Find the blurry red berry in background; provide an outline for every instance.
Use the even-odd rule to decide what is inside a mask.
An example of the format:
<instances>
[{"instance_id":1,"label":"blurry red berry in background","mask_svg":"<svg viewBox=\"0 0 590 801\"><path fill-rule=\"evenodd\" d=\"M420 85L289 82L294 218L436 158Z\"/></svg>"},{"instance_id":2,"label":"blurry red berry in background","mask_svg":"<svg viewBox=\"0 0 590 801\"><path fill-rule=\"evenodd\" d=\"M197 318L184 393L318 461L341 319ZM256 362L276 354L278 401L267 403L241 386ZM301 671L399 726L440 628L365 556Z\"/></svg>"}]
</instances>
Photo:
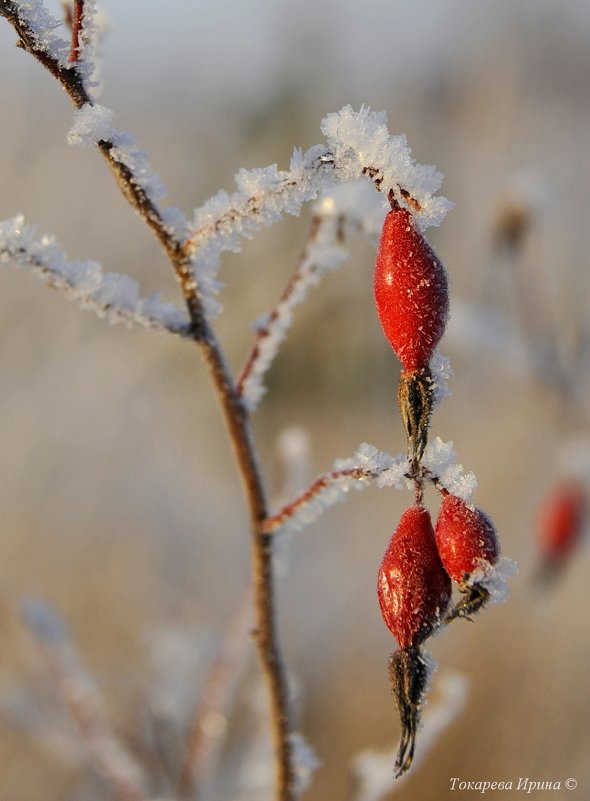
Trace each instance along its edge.
<instances>
[{"instance_id":1,"label":"blurry red berry in background","mask_svg":"<svg viewBox=\"0 0 590 801\"><path fill-rule=\"evenodd\" d=\"M427 367L444 332L449 308L447 275L444 267L422 234L415 226L410 212L404 208L396 207L385 218L376 259L374 279L374 294L378 315L385 335L406 370L416 370Z\"/></svg>"},{"instance_id":2,"label":"blurry red berry in background","mask_svg":"<svg viewBox=\"0 0 590 801\"><path fill-rule=\"evenodd\" d=\"M553 571L557 571L570 556L580 541L587 523L588 515L588 495L584 486L575 479L567 479L554 486L543 500L538 513L537 526L538 546L542 562L541 572L543 578Z\"/></svg>"},{"instance_id":3,"label":"blurry red berry in background","mask_svg":"<svg viewBox=\"0 0 590 801\"><path fill-rule=\"evenodd\" d=\"M430 635L445 613L451 597L451 583L437 552L430 514L425 508L415 505L405 511L389 543L381 564L378 577L378 596L383 618L401 648L417 645Z\"/></svg>"}]
</instances>

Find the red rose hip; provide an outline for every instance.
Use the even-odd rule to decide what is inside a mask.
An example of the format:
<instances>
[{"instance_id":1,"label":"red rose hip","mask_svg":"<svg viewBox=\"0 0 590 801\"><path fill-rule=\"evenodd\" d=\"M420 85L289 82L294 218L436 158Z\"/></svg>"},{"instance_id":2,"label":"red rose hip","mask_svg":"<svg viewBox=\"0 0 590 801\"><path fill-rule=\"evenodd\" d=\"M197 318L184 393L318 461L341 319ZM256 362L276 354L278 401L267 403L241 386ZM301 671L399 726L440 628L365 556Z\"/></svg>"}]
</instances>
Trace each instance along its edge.
<instances>
[{"instance_id":1,"label":"red rose hip","mask_svg":"<svg viewBox=\"0 0 590 801\"><path fill-rule=\"evenodd\" d=\"M498 561L500 550L495 527L492 521L483 511L460 498L445 491L436 525L435 534L437 548L446 571L459 586L465 597L451 613L448 619L456 617L467 617L480 609L489 598L489 592L483 584L481 580Z\"/></svg>"},{"instance_id":2,"label":"red rose hip","mask_svg":"<svg viewBox=\"0 0 590 801\"><path fill-rule=\"evenodd\" d=\"M412 763L423 698L428 684L429 672L428 660L419 646L439 624L447 608L451 595L451 582L442 565L436 549L433 527L429 513L425 508L415 505L405 511L390 541L380 567L378 579L378 596L383 619L401 647L390 656L389 669L392 691L399 711L401 726L401 739L395 765L396 778L406 772Z\"/></svg>"},{"instance_id":3,"label":"red rose hip","mask_svg":"<svg viewBox=\"0 0 590 801\"><path fill-rule=\"evenodd\" d=\"M438 624L448 605L451 594L451 583L438 555L430 514L424 507L414 505L405 511L390 541L380 566L378 578L378 596L383 618L401 648L418 645L427 637Z\"/></svg>"},{"instance_id":4,"label":"red rose hip","mask_svg":"<svg viewBox=\"0 0 590 801\"><path fill-rule=\"evenodd\" d=\"M378 315L385 335L403 366L405 370L419 370L428 366L434 352L444 332L449 308L447 275L444 267L420 231L415 227L411 212L396 205L385 218L376 259L374 279L374 294Z\"/></svg>"}]
</instances>

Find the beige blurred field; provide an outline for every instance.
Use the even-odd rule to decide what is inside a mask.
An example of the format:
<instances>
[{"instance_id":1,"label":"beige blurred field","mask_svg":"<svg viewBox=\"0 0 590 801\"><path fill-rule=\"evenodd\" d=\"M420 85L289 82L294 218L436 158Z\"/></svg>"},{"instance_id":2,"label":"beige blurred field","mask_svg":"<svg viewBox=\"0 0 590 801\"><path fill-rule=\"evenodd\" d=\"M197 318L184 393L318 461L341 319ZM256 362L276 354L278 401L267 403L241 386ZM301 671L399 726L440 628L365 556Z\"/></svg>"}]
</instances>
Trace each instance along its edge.
<instances>
[{"instance_id":1,"label":"beige blurred field","mask_svg":"<svg viewBox=\"0 0 590 801\"><path fill-rule=\"evenodd\" d=\"M539 500L574 458L590 461L586 391L590 388L588 293L587 244L590 12L584 2L450 3L421 2L409 18L398 1L366 6L375 19L355 32L361 4L320 3L314 25L311 2L294 12L254 8L251 32L272 24L276 51L259 96L230 87L241 66L228 59L214 82L199 72L199 54L188 47L158 74L137 42L128 49L112 3L103 101L145 149L170 191L170 202L188 212L220 188L230 189L238 168L288 163L293 148L321 142L320 117L348 102L388 111L390 131L406 133L418 161L436 164L446 175L443 191L457 206L430 238L449 270L457 310L441 348L453 365L452 395L435 414L431 433L454 442L461 462L479 478L476 500L498 524L504 551L520 565L507 604L491 607L472 624L456 623L431 643L441 671L452 667L472 681L468 706L434 746L427 760L391 798L419 800L478 796L449 790L450 777L478 780L578 780L577 792L545 792L551 799L590 798L590 648L587 545L551 590L535 591L530 581L535 565L534 519ZM83 769L51 744L68 722L52 716L42 737L32 706L41 697L54 710L50 687L20 623L19 606L26 597L45 597L59 609L108 704L115 726L138 753L139 710L155 674L152 640L168 631L203 643L203 662L210 660L243 593L249 570L248 531L240 485L213 393L195 348L152 333L107 326L12 267L1 265L0 287L0 801L111 799L108 788L86 782ZM392 748L399 732L385 669L393 643L380 618L375 592L376 566L409 496L391 489L354 495L290 542L278 599L284 651L299 690L299 725L323 762L307 797L312 801L348 799L351 757L364 748ZM255 427L271 493L281 490L277 438L286 427L303 426L311 440L309 480L366 441L394 454L404 446L394 398L398 367L372 310L371 279L374 245L352 235L350 260L313 292L269 377L269 392L256 416ZM100 259L107 269L131 273L147 291L178 299L175 282L156 244L121 198L97 153L64 144L72 115L62 92L30 57L14 48L14 33L0 20L0 220L19 213L57 236L72 257ZM220 332L233 367L239 367L251 338L250 322L274 305L298 256L309 222L309 210L299 219L287 219L224 259ZM500 258L491 245L500 209L524 202L532 221L515 262ZM547 337L565 361L578 348L574 402L545 360L545 373L531 370L527 348L543 349ZM253 687L257 668L253 657L239 691L238 711ZM187 710L197 700L200 672L185 675ZM228 24L222 51L231 54L231 39L241 33ZM488 321L499 321L495 339L486 333ZM163 10L145 2L144 13L157 15ZM454 17L438 29L431 17ZM161 19L161 38L173 37ZM227 93L217 89L227 74Z\"/></svg>"}]
</instances>

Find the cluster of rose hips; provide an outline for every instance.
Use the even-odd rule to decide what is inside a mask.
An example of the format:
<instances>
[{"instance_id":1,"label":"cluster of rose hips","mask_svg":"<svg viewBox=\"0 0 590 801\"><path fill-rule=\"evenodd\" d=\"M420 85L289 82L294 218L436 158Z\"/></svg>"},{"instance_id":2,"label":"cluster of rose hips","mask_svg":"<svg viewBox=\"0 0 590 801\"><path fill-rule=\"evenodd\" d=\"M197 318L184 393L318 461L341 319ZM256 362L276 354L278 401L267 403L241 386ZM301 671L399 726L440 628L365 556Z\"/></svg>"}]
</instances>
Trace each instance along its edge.
<instances>
[{"instance_id":1,"label":"cluster of rose hips","mask_svg":"<svg viewBox=\"0 0 590 801\"><path fill-rule=\"evenodd\" d=\"M408 770L412 762L421 706L428 681L428 660L420 646L440 625L458 617L469 617L481 608L490 596L485 582L499 558L499 547L494 525L485 513L449 492L421 463L427 441L435 389L429 363L444 332L449 308L447 275L444 267L416 225L411 211L401 206L390 191L391 210L385 219L376 259L374 286L376 306L383 330L402 365L398 394L399 407L407 438L409 476L416 486L416 501L403 514L384 555L378 575L378 597L384 621L396 639L399 648L390 656L389 669L394 696L399 710L402 732L395 768L396 777ZM436 526L432 524L430 513L423 505L423 487L425 480L431 481L441 493L442 500ZM458 586L463 598L450 609L452 590L452 579Z\"/></svg>"}]
</instances>

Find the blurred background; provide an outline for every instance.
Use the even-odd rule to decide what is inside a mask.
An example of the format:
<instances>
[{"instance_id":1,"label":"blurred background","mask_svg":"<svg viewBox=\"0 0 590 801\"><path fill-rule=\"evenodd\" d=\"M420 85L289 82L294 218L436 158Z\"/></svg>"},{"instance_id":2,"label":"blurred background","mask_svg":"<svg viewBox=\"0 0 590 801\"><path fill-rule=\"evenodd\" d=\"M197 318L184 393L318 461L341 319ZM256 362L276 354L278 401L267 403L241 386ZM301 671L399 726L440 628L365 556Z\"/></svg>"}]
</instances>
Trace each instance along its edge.
<instances>
[{"instance_id":1,"label":"blurred background","mask_svg":"<svg viewBox=\"0 0 590 801\"><path fill-rule=\"evenodd\" d=\"M115 125L132 133L169 189L169 200L188 214L221 188L231 191L236 170L271 164L286 168L294 148L322 142L319 120L347 103L387 110L391 133L405 133L418 161L436 164L446 175L442 192L457 205L439 229L427 232L452 277L452 318L441 348L454 368L449 397L433 417L432 434L454 442L460 460L480 481L475 499L497 522L504 551L520 565L508 603L485 610L473 625L458 622L431 643L440 671L457 670L471 683L468 704L434 745L427 759L395 792L396 799L448 798L450 776L474 780L577 780L580 798L590 789L589 736L588 548L582 544L556 581L536 588L530 581L540 559L534 531L540 502L571 473L586 487L590 472L587 230L590 33L590 8L585 0L496 2L463 0L276 2L104 2L111 28L104 46L102 102L116 111ZM44 597L58 608L105 699L114 726L141 757L143 715L155 686L179 701L186 727L204 675L242 598L249 571L248 530L239 480L208 378L193 347L151 333L108 326L8 265L1 265L0 284L0 800L115 798L109 789L92 781L60 736L71 725L54 711L50 682L21 624L19 608L25 598ZM393 643L379 616L374 579L386 543L411 497L405 492L371 490L355 496L292 539L277 593L284 651L298 688L298 723L322 761L308 799L349 798L351 759L364 748L393 748L400 732L385 669ZM350 234L350 260L312 293L268 378L269 390L254 423L271 493L281 492L280 433L296 425L310 441L307 482L366 441L394 454L404 449L395 400L398 366L373 313L371 280L375 244ZM19 214L57 237L72 258L96 258L109 270L131 273L148 292L179 300L174 277L150 234L122 199L97 153L64 142L73 116L66 96L33 59L14 47L15 33L0 21L0 220ZM236 369L247 353L250 323L274 305L301 251L311 219L308 208L300 219L287 219L223 259L224 307L218 330ZM256 661L251 656L237 692L237 717L256 691ZM251 735L236 720L225 763ZM435 514L437 498L430 492L426 501Z\"/></svg>"}]
</instances>

